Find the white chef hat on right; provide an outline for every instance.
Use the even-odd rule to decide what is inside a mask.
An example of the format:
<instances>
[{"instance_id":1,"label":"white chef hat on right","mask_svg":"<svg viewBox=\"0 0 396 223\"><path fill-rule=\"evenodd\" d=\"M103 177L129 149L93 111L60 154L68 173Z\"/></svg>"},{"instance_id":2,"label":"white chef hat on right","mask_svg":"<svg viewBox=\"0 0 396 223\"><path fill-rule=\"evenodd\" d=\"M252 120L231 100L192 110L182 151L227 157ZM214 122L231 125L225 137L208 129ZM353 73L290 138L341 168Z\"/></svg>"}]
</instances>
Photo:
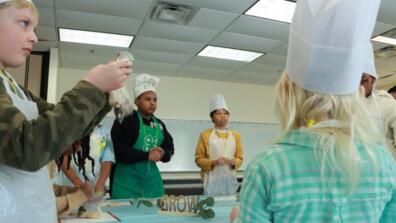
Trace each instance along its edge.
<instances>
[{"instance_id":1,"label":"white chef hat on right","mask_svg":"<svg viewBox=\"0 0 396 223\"><path fill-rule=\"evenodd\" d=\"M364 70L365 63L372 49L370 41L373 29L376 21L380 0L298 0L292 23L290 27L289 41L286 70L291 80L299 86L307 90L320 93L342 95L349 94L357 90L359 87L361 76Z\"/></svg>"},{"instance_id":2,"label":"white chef hat on right","mask_svg":"<svg viewBox=\"0 0 396 223\"><path fill-rule=\"evenodd\" d=\"M224 98L223 95L217 94L212 96L209 107L209 113L210 113L218 109L224 109L229 112L229 110L227 106Z\"/></svg>"},{"instance_id":3,"label":"white chef hat on right","mask_svg":"<svg viewBox=\"0 0 396 223\"><path fill-rule=\"evenodd\" d=\"M372 49L366 61L364 69L364 73L368 74L376 79L378 79L378 76L375 65L374 53Z\"/></svg>"}]
</instances>

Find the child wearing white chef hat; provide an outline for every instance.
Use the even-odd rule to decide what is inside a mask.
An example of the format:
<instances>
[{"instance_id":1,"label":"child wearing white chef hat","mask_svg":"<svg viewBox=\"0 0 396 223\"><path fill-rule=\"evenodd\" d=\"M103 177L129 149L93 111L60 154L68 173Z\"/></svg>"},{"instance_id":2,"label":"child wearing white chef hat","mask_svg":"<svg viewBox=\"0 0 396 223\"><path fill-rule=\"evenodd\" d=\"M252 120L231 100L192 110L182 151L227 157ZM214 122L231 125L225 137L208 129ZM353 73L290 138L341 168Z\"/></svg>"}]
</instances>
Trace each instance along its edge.
<instances>
[{"instance_id":1,"label":"child wearing white chef hat","mask_svg":"<svg viewBox=\"0 0 396 223\"><path fill-rule=\"evenodd\" d=\"M359 85L364 66L371 49L370 40L375 23L380 0L298 0L293 20L290 28L289 45L286 70L277 84L277 109L280 116L280 121L285 133L279 140L263 149L264 153L260 155L247 167L240 196L240 212L234 209L231 216L239 223L263 222L393 222L396 217L396 164L383 144L383 140L370 120L363 99L359 93Z\"/></svg>"},{"instance_id":2,"label":"child wearing white chef hat","mask_svg":"<svg viewBox=\"0 0 396 223\"><path fill-rule=\"evenodd\" d=\"M195 159L196 165L201 168L201 179L203 183L204 194L212 196L226 196L233 195L237 192L238 186L236 171L242 164L243 158L243 151L239 133L231 130L227 128L228 121L230 113L224 98L222 95L217 94L213 96L210 102L209 109L210 118L214 124L214 127L202 131L196 146Z\"/></svg>"},{"instance_id":3,"label":"child wearing white chef hat","mask_svg":"<svg viewBox=\"0 0 396 223\"><path fill-rule=\"evenodd\" d=\"M162 121L154 115L157 107L157 86L159 82L159 78L148 74L141 74L136 77L134 89L134 96L137 109L130 115L125 117L121 123L115 119L111 132L116 162L113 166L110 178L110 196L115 199L126 198L158 198L164 195L164 189L161 176L158 168L155 162L169 162L174 152L173 140Z\"/></svg>"}]
</instances>

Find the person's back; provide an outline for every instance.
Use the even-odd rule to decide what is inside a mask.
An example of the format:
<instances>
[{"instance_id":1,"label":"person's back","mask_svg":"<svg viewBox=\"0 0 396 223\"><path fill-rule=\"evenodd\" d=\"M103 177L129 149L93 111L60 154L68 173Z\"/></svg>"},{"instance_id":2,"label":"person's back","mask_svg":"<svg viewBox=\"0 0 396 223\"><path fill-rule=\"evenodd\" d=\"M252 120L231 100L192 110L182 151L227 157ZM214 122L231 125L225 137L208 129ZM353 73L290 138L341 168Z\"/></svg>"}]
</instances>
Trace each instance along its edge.
<instances>
[{"instance_id":1,"label":"person's back","mask_svg":"<svg viewBox=\"0 0 396 223\"><path fill-rule=\"evenodd\" d=\"M364 89L359 87L366 62L374 58L370 39L375 23L380 0L367 1L361 0L352 1L298 0L290 30L286 70L276 85L276 110L285 134L278 142L267 147L267 150L245 169L240 204L240 211L234 207L230 219L236 219L236 223L273 222L396 222L396 164L386 147L384 135L379 131L369 114L364 98Z\"/></svg>"},{"instance_id":2,"label":"person's back","mask_svg":"<svg viewBox=\"0 0 396 223\"><path fill-rule=\"evenodd\" d=\"M241 202L250 208L240 213L239 220L243 222L380 222L393 222L396 218L396 165L387 149L379 145L373 150L377 164L377 168L373 165L364 146L360 142L355 143L363 161L361 168L360 179L353 194L349 196L347 192L348 188L344 177L339 174L324 173L322 179L320 169L320 165L314 151L318 149L316 143L320 137L317 133L301 130L296 130L290 132L278 142L268 146L265 153L256 158L249 166L247 172L251 172L244 180L258 183L250 186L258 186L260 190L243 190L241 194ZM268 202L261 202L264 198Z\"/></svg>"}]
</instances>

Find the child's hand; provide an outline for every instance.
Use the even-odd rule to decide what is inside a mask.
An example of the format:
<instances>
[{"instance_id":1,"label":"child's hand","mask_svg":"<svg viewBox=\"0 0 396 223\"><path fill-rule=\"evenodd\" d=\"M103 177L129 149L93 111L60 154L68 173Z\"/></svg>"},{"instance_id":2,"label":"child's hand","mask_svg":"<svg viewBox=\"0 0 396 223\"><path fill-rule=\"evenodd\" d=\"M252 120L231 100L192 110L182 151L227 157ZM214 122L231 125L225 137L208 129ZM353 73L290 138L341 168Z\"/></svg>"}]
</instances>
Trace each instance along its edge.
<instances>
[{"instance_id":1,"label":"child's hand","mask_svg":"<svg viewBox=\"0 0 396 223\"><path fill-rule=\"evenodd\" d=\"M160 147L157 147L152 150L157 150L160 154L161 156L161 160L164 155L165 151Z\"/></svg>"},{"instance_id":2,"label":"child's hand","mask_svg":"<svg viewBox=\"0 0 396 223\"><path fill-rule=\"evenodd\" d=\"M231 223L236 219L239 212L239 207L234 207L231 212L230 215L230 221Z\"/></svg>"},{"instance_id":3,"label":"child's hand","mask_svg":"<svg viewBox=\"0 0 396 223\"><path fill-rule=\"evenodd\" d=\"M228 163L231 167L235 167L236 163L236 159L234 158L235 159L230 159L229 158Z\"/></svg>"},{"instance_id":4,"label":"child's hand","mask_svg":"<svg viewBox=\"0 0 396 223\"><path fill-rule=\"evenodd\" d=\"M97 183L95 186L95 193L98 193L105 194L105 189L104 185L100 184Z\"/></svg>"},{"instance_id":5,"label":"child's hand","mask_svg":"<svg viewBox=\"0 0 396 223\"><path fill-rule=\"evenodd\" d=\"M94 193L94 189L92 184L88 182L85 182L81 185L80 186L81 189L87 197L89 199L91 199L92 198Z\"/></svg>"},{"instance_id":6,"label":"child's hand","mask_svg":"<svg viewBox=\"0 0 396 223\"><path fill-rule=\"evenodd\" d=\"M128 60L121 60L119 61L114 61L104 65L98 65L91 69L83 79L84 80L92 84L100 89L105 92L108 92L119 88L123 86L124 82L132 71L132 62Z\"/></svg>"},{"instance_id":7,"label":"child's hand","mask_svg":"<svg viewBox=\"0 0 396 223\"><path fill-rule=\"evenodd\" d=\"M219 158L215 161L215 165L225 165L227 163L227 159L225 157L221 157Z\"/></svg>"},{"instance_id":8,"label":"child's hand","mask_svg":"<svg viewBox=\"0 0 396 223\"><path fill-rule=\"evenodd\" d=\"M161 152L157 149L154 149L150 150L148 159L150 160L148 161L152 161L156 162L161 160L162 156L161 157Z\"/></svg>"}]
</instances>

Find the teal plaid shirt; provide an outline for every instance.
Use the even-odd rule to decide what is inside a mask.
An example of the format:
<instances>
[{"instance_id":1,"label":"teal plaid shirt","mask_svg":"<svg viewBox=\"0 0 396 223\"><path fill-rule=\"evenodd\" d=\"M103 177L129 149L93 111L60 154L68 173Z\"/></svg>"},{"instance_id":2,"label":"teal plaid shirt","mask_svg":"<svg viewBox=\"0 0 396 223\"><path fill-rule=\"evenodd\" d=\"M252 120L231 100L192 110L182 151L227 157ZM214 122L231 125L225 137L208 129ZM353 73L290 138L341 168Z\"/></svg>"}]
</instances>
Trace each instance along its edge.
<instances>
[{"instance_id":1,"label":"teal plaid shirt","mask_svg":"<svg viewBox=\"0 0 396 223\"><path fill-rule=\"evenodd\" d=\"M345 181L341 176L326 177L326 181L332 181L332 184L323 183L313 152L314 143L318 138L317 134L296 130L288 133L278 142L268 146L264 152L248 165L245 175L241 193L240 212L235 222L241 223L258 222L283 222L287 223L296 222L367 222L396 223L396 163L390 153L384 148L380 146L375 150L376 159L378 163L378 172L374 172L373 165L369 162L365 162L362 168L360 181L355 193L348 198L342 186ZM368 160L368 156L362 145L357 143L361 156L364 160Z\"/></svg>"}]
</instances>

